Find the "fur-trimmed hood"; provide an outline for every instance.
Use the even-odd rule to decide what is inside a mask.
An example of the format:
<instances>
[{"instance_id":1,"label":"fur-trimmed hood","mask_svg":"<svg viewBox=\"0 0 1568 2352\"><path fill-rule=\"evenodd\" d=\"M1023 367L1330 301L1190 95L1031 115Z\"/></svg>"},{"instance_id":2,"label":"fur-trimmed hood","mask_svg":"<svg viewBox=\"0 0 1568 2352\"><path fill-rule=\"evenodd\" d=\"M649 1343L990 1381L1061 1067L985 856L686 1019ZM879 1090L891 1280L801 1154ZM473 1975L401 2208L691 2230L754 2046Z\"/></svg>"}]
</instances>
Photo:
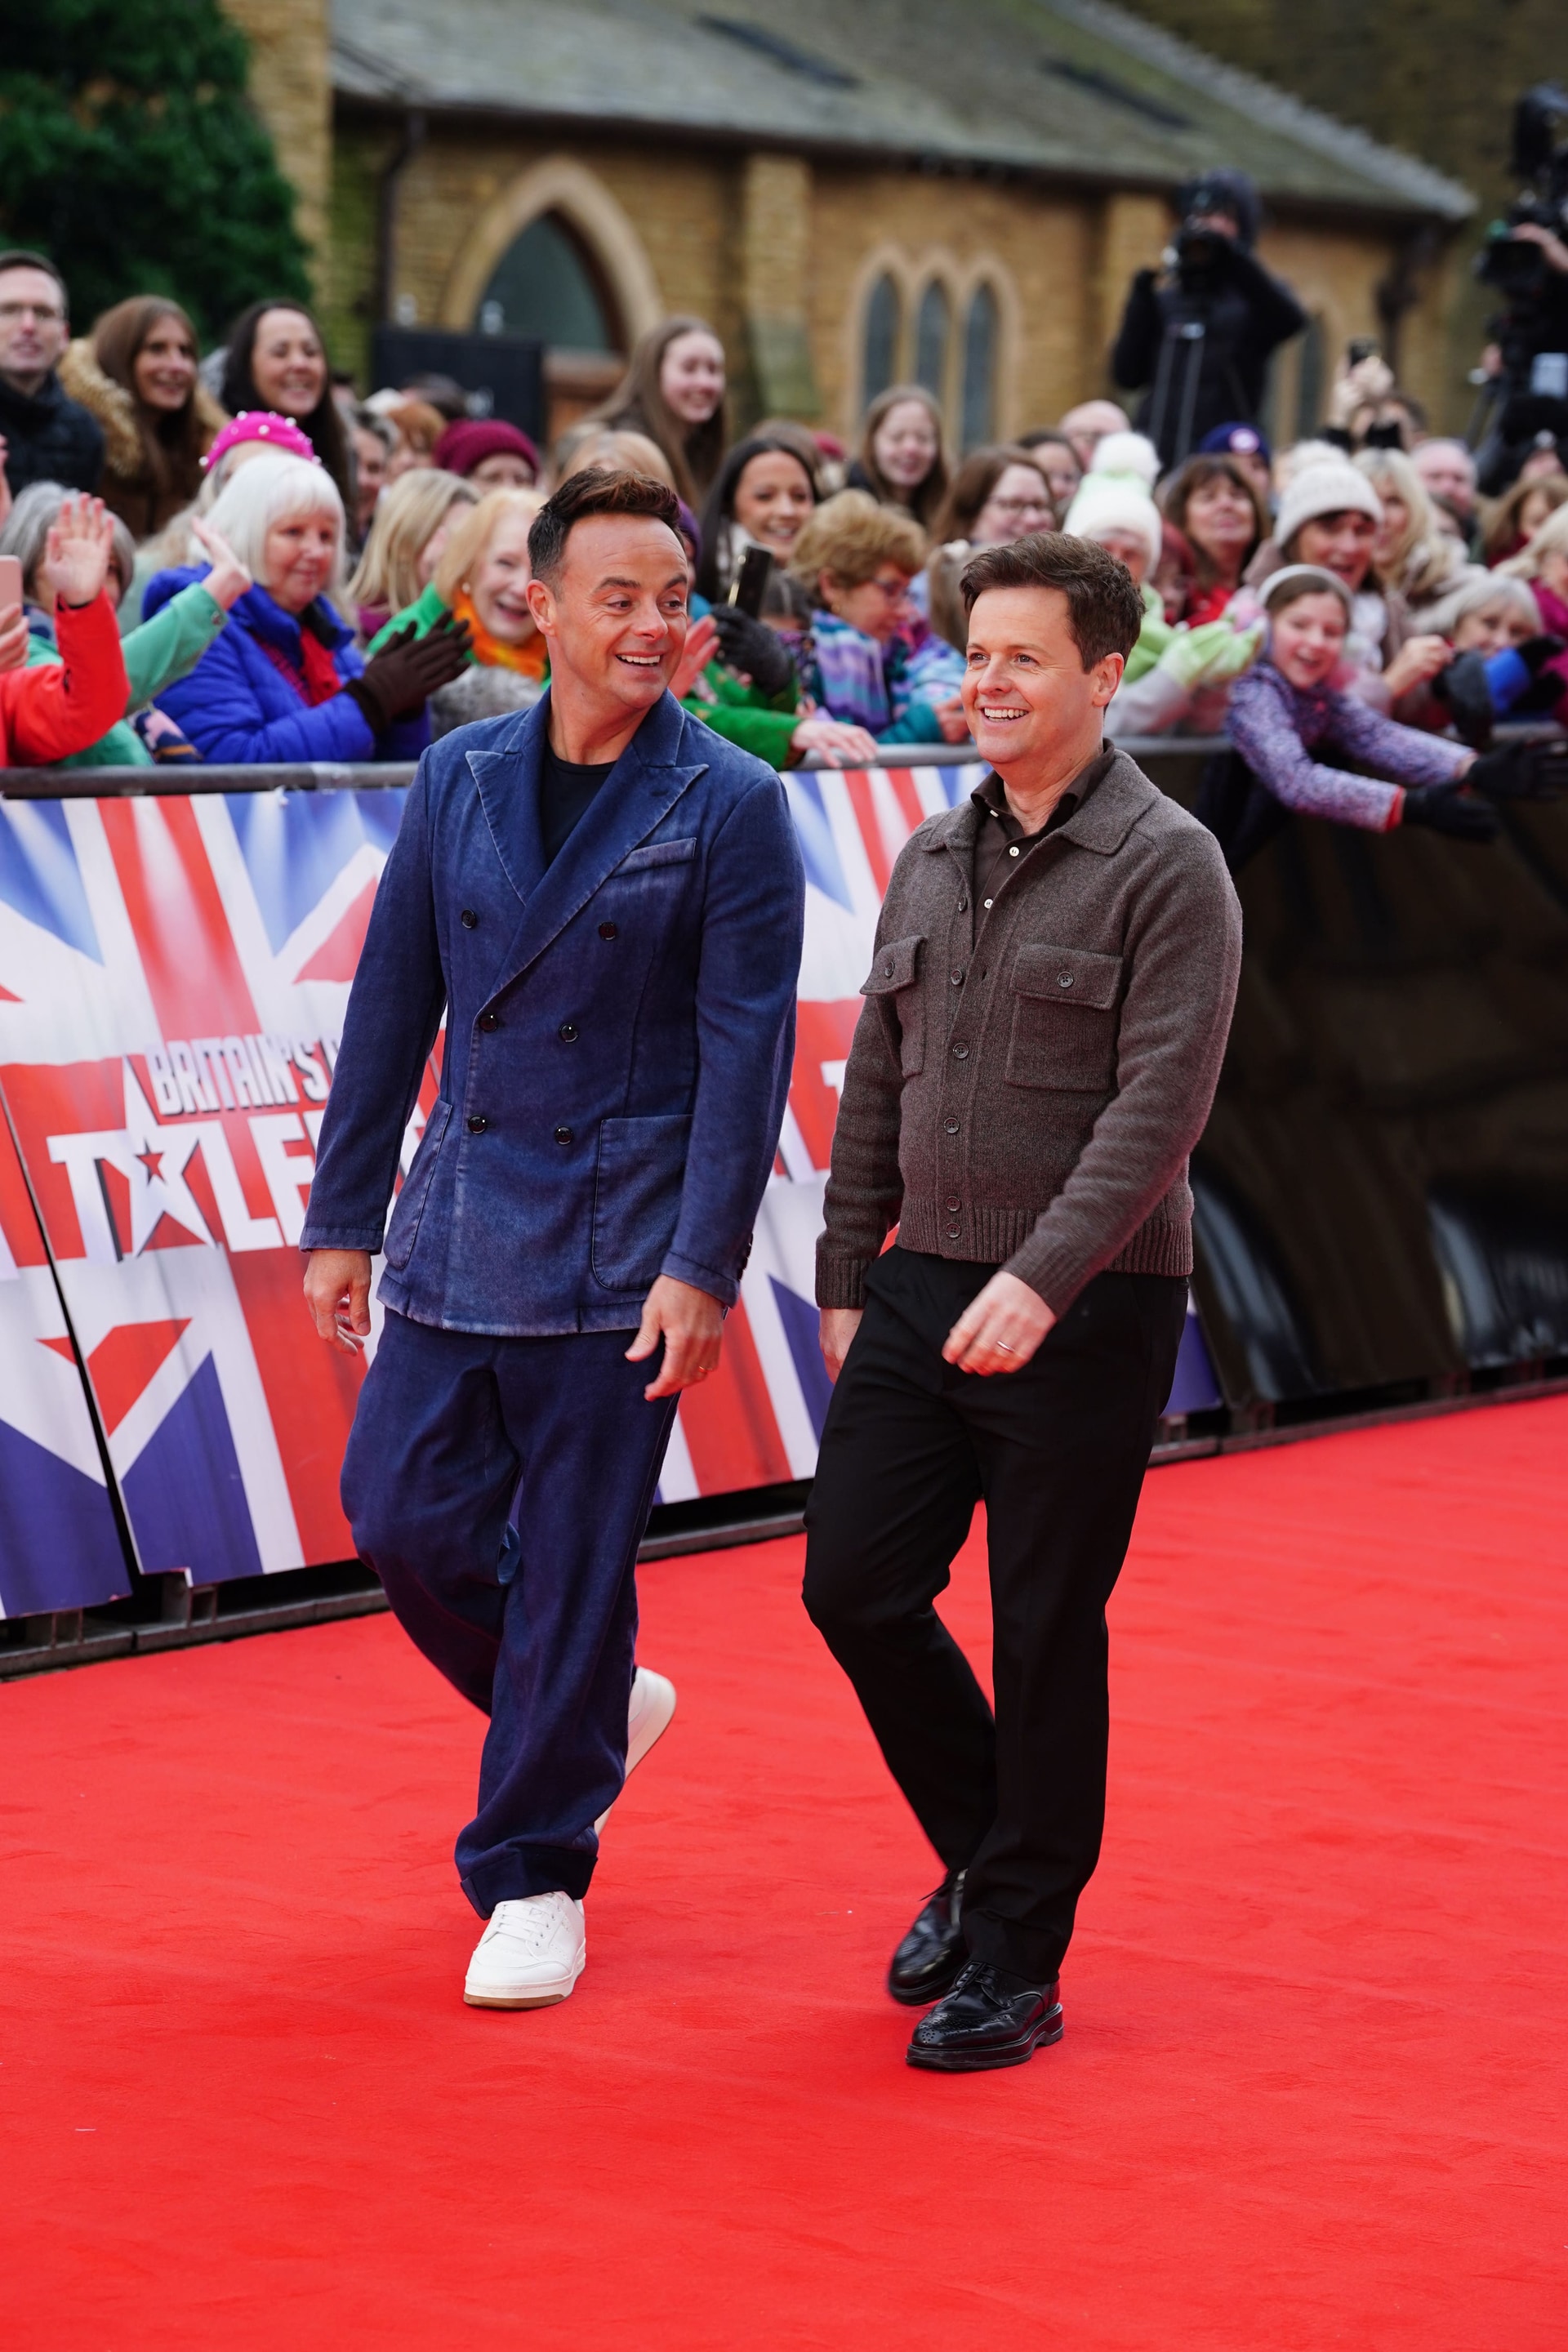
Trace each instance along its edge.
<instances>
[{"instance_id":1,"label":"fur-trimmed hood","mask_svg":"<svg viewBox=\"0 0 1568 2352\"><path fill-rule=\"evenodd\" d=\"M91 337L80 337L71 341L56 371L64 391L95 417L104 432L106 471L128 486L140 485L145 477L145 460L132 394L104 372L96 360ZM205 451L227 420L226 414L197 377L193 397Z\"/></svg>"}]
</instances>

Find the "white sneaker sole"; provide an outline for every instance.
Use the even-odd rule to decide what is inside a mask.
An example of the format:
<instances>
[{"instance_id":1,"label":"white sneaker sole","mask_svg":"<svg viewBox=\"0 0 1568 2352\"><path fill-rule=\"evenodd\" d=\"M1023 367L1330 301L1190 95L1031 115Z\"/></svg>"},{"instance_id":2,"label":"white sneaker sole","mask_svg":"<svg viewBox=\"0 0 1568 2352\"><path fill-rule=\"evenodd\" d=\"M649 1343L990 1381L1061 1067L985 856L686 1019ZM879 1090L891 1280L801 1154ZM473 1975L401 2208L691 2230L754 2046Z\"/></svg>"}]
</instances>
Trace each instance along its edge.
<instances>
[{"instance_id":1,"label":"white sneaker sole","mask_svg":"<svg viewBox=\"0 0 1568 2352\"><path fill-rule=\"evenodd\" d=\"M584 1962L580 1961L570 1974L519 1992L497 1990L474 1990L466 1981L463 1997L466 2005L500 2010L528 2010L558 2004L569 1998L583 1969Z\"/></svg>"},{"instance_id":2,"label":"white sneaker sole","mask_svg":"<svg viewBox=\"0 0 1568 2352\"><path fill-rule=\"evenodd\" d=\"M677 1708L677 1695L674 1685L665 1677L647 1669L641 1670L648 1699L628 1740L626 1773L627 1779L668 1729ZM613 1808L606 1808L595 1823L595 1832L600 1835Z\"/></svg>"}]
</instances>

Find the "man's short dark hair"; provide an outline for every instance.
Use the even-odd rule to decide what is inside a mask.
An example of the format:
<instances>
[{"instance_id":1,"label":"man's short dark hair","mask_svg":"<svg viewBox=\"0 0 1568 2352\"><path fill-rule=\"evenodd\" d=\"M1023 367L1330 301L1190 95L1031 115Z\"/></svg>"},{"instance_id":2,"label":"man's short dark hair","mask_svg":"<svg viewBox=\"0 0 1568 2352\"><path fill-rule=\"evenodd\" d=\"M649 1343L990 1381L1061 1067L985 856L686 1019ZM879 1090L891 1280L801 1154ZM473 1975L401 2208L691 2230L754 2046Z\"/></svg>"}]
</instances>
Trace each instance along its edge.
<instances>
[{"instance_id":1,"label":"man's short dark hair","mask_svg":"<svg viewBox=\"0 0 1568 2352\"><path fill-rule=\"evenodd\" d=\"M69 308L68 289L61 273L55 264L41 254L24 249L8 249L0 252L0 273L19 268L29 268L40 271L53 279L60 290L62 310L68 317Z\"/></svg>"},{"instance_id":2,"label":"man's short dark hair","mask_svg":"<svg viewBox=\"0 0 1568 2352\"><path fill-rule=\"evenodd\" d=\"M675 491L649 475L588 469L569 477L544 504L531 525L528 544L531 573L552 586L558 583L568 535L576 523L598 515L646 516L665 523L679 541L679 508Z\"/></svg>"},{"instance_id":3,"label":"man's short dark hair","mask_svg":"<svg viewBox=\"0 0 1568 2352\"><path fill-rule=\"evenodd\" d=\"M984 548L968 560L959 584L967 616L981 594L992 589L1043 588L1059 591L1068 601L1069 630L1086 672L1110 652L1130 656L1144 620L1142 597L1126 567L1097 542L1058 532L1033 533L1011 543Z\"/></svg>"}]
</instances>

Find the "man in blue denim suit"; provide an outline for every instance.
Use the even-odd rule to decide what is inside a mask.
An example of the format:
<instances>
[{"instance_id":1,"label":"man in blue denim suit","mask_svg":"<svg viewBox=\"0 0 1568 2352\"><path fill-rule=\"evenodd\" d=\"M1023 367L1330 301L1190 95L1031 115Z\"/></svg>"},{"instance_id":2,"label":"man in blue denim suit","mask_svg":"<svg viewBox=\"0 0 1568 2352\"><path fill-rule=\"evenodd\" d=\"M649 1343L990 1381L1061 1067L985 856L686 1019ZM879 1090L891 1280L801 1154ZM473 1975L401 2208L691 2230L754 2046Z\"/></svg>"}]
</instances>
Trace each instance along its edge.
<instances>
[{"instance_id":1,"label":"man in blue denim suit","mask_svg":"<svg viewBox=\"0 0 1568 2352\"><path fill-rule=\"evenodd\" d=\"M788 1084L803 914L802 863L777 775L685 714L667 688L686 650L688 569L673 494L644 477L583 474L565 483L531 526L528 601L551 651L552 688L534 709L451 733L425 755L383 878L351 997L303 1237L307 1299L323 1339L352 1350L369 1334L369 1274L426 1061L447 1011L442 1087L384 1237L384 1335L362 1391L342 1488L355 1542L417 1646L489 1717L476 1815L456 1845L460 1882L487 1925L464 1989L475 2005L533 2008L567 1997L584 1964L583 1911L603 1816L624 1781L637 1617L635 1560L680 1390L714 1370L776 1145Z\"/></svg>"}]
</instances>

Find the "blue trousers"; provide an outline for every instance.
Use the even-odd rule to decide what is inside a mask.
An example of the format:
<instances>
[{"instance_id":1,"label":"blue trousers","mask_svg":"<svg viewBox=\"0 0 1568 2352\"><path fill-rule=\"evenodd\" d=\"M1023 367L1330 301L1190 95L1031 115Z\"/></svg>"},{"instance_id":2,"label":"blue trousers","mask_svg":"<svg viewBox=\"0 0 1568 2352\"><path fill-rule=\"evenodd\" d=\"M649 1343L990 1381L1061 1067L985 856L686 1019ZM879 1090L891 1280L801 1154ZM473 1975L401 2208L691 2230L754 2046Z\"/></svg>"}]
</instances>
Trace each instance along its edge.
<instances>
[{"instance_id":1,"label":"blue trousers","mask_svg":"<svg viewBox=\"0 0 1568 2352\"><path fill-rule=\"evenodd\" d=\"M598 1846L593 1824L622 1788L637 1623L636 1560L673 1419L675 1400L644 1401L651 1364L627 1364L628 1330L534 1339L498 1339L428 1327L390 1311L363 1388L342 1474L342 1497L360 1557L376 1572L405 1632L455 1687L491 1717L481 1757L478 1812L457 1839L456 1860L464 1892L484 1917L501 1901L560 1889L581 1899L591 1880Z\"/></svg>"}]
</instances>

